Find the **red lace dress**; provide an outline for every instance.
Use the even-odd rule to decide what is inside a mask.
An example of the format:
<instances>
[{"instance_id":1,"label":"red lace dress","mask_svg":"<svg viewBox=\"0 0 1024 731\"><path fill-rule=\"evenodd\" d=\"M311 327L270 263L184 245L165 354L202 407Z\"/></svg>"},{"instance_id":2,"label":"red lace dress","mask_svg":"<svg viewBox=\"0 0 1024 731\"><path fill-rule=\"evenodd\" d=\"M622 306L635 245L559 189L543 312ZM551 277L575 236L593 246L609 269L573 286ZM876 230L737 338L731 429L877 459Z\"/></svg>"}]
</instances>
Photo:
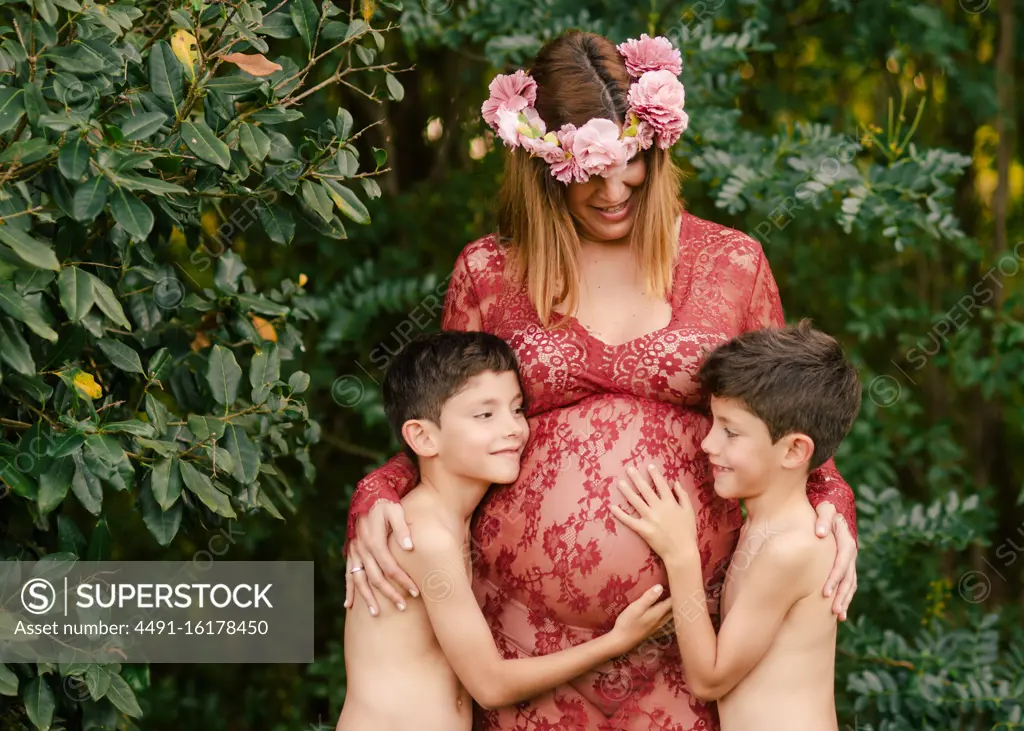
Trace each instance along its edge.
<instances>
[{"instance_id":1,"label":"red lace dress","mask_svg":"<svg viewBox=\"0 0 1024 731\"><path fill-rule=\"evenodd\" d=\"M608 632L618 613L650 586L668 582L662 564L642 539L611 516L608 505L623 502L613 482L624 476L626 467L658 463L669 481L679 480L699 508L699 542L710 609L717 616L717 595L742 522L738 504L715 496L706 458L699 445L710 427L694 378L704 351L745 330L784 324L777 287L759 243L741 233L684 213L671 294L672 316L667 326L618 346L605 345L572 317L565 329L544 329L525 293L502 278L505 253L493 234L468 244L457 259L445 302L443 329L485 330L506 339L518 354L527 400L531 436L516 483L493 488L480 506L473 525L474 589L502 654L508 658L550 653ZM715 709L690 696L673 639L649 643L591 673L527 702L489 712L478 709L474 727L482 731L572 731L581 730L682 731L719 728ZM415 468L400 455L362 479L353 498L348 528L379 499L395 500L414 484ZM813 505L825 500L834 504L855 531L854 495L830 461L812 474L807 491Z\"/></svg>"}]
</instances>

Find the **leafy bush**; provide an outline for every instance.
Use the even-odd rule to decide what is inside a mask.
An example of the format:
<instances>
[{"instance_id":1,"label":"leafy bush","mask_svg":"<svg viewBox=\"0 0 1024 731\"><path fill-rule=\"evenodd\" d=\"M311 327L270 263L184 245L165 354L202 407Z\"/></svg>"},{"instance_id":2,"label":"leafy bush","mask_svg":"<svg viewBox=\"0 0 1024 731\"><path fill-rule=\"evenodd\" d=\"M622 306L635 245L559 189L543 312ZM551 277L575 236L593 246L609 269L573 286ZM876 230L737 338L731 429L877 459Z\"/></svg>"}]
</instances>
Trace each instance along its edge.
<instances>
[{"instance_id":1,"label":"leafy bush","mask_svg":"<svg viewBox=\"0 0 1024 731\"><path fill-rule=\"evenodd\" d=\"M0 11L0 377L0 475L7 499L0 503L5 578L20 576L19 561L123 558L111 536L116 521L141 521L159 547L169 547L183 526L264 513L279 519L296 509L291 474L311 483L316 473L309 452L320 431L302 398L311 378L291 365L304 351L300 328L313 315L303 276L260 291L237 250L287 245L297 236L345 239L344 220L368 224L367 200L381 195L374 177L386 171L383 150L359 151L364 130L343 107L313 130L303 130L302 100L340 83L375 101L404 95L391 64L376 61L391 27L373 28L373 13L312 0L267 5L259 0L222 3L132 0L108 5L76 0L29 0L5 3ZM0 693L21 702L5 705L2 727L69 728L136 728L127 718L142 715L134 693L148 687L148 671L138 666L33 663L28 656L23 663L0 664ZM15 612L1 612L0 626L18 621ZM286 53L268 58L271 42Z\"/></svg>"}]
</instances>

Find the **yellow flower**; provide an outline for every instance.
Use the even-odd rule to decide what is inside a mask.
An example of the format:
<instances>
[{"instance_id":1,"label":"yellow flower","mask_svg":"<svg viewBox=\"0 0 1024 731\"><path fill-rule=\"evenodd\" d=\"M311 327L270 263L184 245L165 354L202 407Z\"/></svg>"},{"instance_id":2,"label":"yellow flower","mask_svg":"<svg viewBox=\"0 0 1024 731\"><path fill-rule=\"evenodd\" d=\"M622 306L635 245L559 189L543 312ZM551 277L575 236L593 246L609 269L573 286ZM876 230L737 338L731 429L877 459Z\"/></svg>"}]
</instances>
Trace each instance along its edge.
<instances>
[{"instance_id":1,"label":"yellow flower","mask_svg":"<svg viewBox=\"0 0 1024 731\"><path fill-rule=\"evenodd\" d=\"M84 371L79 370L73 377L73 382L78 392L82 395L92 399L97 399L102 397L102 388L95 380L93 375Z\"/></svg>"},{"instance_id":2,"label":"yellow flower","mask_svg":"<svg viewBox=\"0 0 1024 731\"><path fill-rule=\"evenodd\" d=\"M304 287L308 280L308 276L304 273L300 273L298 280L298 287Z\"/></svg>"}]
</instances>

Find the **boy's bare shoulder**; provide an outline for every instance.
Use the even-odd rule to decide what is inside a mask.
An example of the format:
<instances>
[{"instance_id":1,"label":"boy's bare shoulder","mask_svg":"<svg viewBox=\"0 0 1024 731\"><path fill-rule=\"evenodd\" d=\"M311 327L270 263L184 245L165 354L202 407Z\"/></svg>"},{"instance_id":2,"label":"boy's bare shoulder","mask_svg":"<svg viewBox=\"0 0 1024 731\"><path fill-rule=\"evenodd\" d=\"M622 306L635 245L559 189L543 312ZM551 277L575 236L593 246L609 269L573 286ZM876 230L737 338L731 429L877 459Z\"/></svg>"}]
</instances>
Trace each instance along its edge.
<instances>
[{"instance_id":1,"label":"boy's bare shoulder","mask_svg":"<svg viewBox=\"0 0 1024 731\"><path fill-rule=\"evenodd\" d=\"M401 501L406 521L409 527L415 551L422 555L448 552L454 548L459 549L461 545L461 538L451 527L443 517L441 508L429 493L414 488ZM396 536L393 532L389 538L389 545L394 556L400 559L402 555L410 553L398 546Z\"/></svg>"},{"instance_id":2,"label":"boy's bare shoulder","mask_svg":"<svg viewBox=\"0 0 1024 731\"><path fill-rule=\"evenodd\" d=\"M836 551L835 541L830 537L820 538L815 535L812 528L801 522L782 526L770 531L764 543L764 557L773 568L798 583L802 589L806 589L808 593L818 591L824 582L835 561Z\"/></svg>"}]
</instances>

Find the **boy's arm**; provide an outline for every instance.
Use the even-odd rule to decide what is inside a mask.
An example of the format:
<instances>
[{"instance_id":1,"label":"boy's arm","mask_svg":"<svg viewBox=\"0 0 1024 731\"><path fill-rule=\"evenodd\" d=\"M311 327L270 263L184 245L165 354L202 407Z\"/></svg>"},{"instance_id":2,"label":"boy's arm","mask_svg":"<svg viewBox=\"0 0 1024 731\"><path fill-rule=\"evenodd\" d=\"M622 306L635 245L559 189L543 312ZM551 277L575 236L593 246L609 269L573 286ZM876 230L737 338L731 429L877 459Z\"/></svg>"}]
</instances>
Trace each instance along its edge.
<instances>
[{"instance_id":1,"label":"boy's arm","mask_svg":"<svg viewBox=\"0 0 1024 731\"><path fill-rule=\"evenodd\" d=\"M519 702L561 685L633 647L640 639L630 644L631 639L614 630L596 639L550 655L509 660L501 657L465 574L463 548L453 535L439 526L429 525L421 521L416 527L416 550L398 557L401 563L419 585L429 619L440 646L453 670L474 699L486 709L498 708ZM650 590L652 606L657 594ZM668 609L666 605L659 613L664 617Z\"/></svg>"},{"instance_id":2,"label":"boy's arm","mask_svg":"<svg viewBox=\"0 0 1024 731\"><path fill-rule=\"evenodd\" d=\"M705 702L717 700L735 687L764 656L787 614L796 601L809 593L802 578L807 565L812 565L806 550L778 541L766 546L747 569L740 588L717 637L706 605L699 553L695 550L664 558L673 600L673 614L684 673L691 693Z\"/></svg>"}]
</instances>

